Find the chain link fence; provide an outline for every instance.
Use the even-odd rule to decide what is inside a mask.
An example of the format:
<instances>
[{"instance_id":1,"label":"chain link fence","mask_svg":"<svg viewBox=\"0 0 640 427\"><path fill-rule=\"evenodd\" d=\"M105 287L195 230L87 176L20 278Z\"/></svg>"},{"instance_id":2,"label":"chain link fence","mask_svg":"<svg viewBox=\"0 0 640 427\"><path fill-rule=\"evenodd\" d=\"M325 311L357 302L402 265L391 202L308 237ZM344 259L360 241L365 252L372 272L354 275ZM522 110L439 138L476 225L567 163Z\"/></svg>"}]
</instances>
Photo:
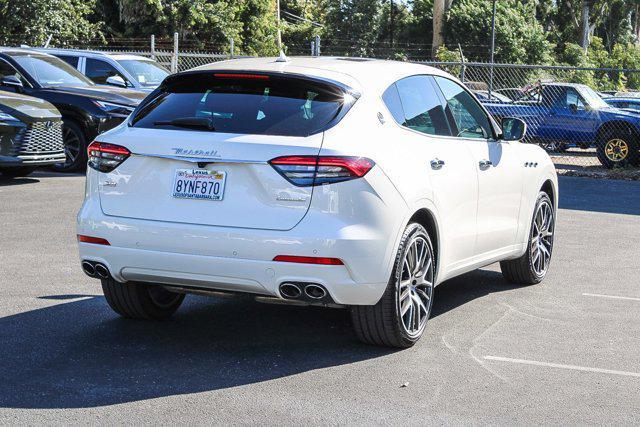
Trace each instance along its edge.
<instances>
[{"instance_id":1,"label":"chain link fence","mask_svg":"<svg viewBox=\"0 0 640 427\"><path fill-rule=\"evenodd\" d=\"M515 117L522 119L528 126L527 136L523 142L538 145L548 151L560 172L593 171L600 174L603 170L637 174L640 163L640 70L504 64L494 64L478 62L438 62L420 61L419 63L442 69L460 78L496 118ZM119 40L92 46L90 42L71 47L140 55L152 58L174 73L222 60L236 57L232 39L224 48L181 42L176 35L172 38ZM298 45L290 49L290 54L303 55L329 55L340 46L328 44L321 46L317 37L306 46ZM350 56L359 56L362 52L350 52Z\"/></svg>"},{"instance_id":2,"label":"chain link fence","mask_svg":"<svg viewBox=\"0 0 640 427\"><path fill-rule=\"evenodd\" d=\"M522 119L527 125L527 136L523 142L537 144L549 152L559 170L594 169L629 169L639 166L640 114L640 92L635 90L640 87L640 70L630 69L615 69L453 62L423 62L428 65L442 69L460 78L496 118L515 117Z\"/></svg>"}]
</instances>

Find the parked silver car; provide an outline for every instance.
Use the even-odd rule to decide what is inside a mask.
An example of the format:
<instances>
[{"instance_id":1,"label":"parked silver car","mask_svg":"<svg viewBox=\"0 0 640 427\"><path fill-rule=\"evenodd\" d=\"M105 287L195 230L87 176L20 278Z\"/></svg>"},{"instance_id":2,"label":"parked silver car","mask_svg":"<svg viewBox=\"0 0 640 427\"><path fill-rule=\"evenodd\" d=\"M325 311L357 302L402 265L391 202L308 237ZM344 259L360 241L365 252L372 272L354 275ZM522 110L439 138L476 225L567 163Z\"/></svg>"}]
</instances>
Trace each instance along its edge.
<instances>
[{"instance_id":1,"label":"parked silver car","mask_svg":"<svg viewBox=\"0 0 640 427\"><path fill-rule=\"evenodd\" d=\"M136 55L84 50L80 50L44 48L34 49L53 55L63 60L91 79L95 84L125 87L152 92L171 72L156 61L150 58Z\"/></svg>"}]
</instances>

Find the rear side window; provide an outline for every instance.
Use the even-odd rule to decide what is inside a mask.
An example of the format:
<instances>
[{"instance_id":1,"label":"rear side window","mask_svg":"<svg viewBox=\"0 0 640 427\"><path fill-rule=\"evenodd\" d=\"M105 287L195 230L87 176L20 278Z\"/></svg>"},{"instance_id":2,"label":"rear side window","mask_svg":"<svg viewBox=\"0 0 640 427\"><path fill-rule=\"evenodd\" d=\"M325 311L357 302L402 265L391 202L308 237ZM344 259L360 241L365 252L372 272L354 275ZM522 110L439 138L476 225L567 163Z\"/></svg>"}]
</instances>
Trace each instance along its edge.
<instances>
[{"instance_id":1,"label":"rear side window","mask_svg":"<svg viewBox=\"0 0 640 427\"><path fill-rule=\"evenodd\" d=\"M111 65L104 61L91 58L86 58L85 72L86 76L90 78L94 83L99 84L106 84L109 77L120 76L126 83L126 78Z\"/></svg>"},{"instance_id":2,"label":"rear side window","mask_svg":"<svg viewBox=\"0 0 640 427\"><path fill-rule=\"evenodd\" d=\"M395 87L397 90L403 113L403 115L400 120L396 119L401 125L425 134L450 136L451 134L442 104L437 94L431 81L431 77L419 75L405 78L396 82L388 91ZM387 105L392 112L395 107L387 102ZM383 100L387 101L383 95ZM394 112L394 118L397 116Z\"/></svg>"},{"instance_id":3,"label":"rear side window","mask_svg":"<svg viewBox=\"0 0 640 427\"><path fill-rule=\"evenodd\" d=\"M70 56L66 55L55 55L57 56L64 61L73 67L76 68L78 67L79 59L79 57Z\"/></svg>"},{"instance_id":4,"label":"rear side window","mask_svg":"<svg viewBox=\"0 0 640 427\"><path fill-rule=\"evenodd\" d=\"M449 115L453 120L452 127L456 127L455 134L456 137L487 139L492 135L492 129L488 117L478 102L463 87L451 80L441 77L434 77L437 84L439 86L446 101Z\"/></svg>"},{"instance_id":5,"label":"rear side window","mask_svg":"<svg viewBox=\"0 0 640 427\"><path fill-rule=\"evenodd\" d=\"M188 118L210 119L215 132L293 136L307 136L323 130L335 119L341 117L355 100L340 88L332 84L299 78L264 75L217 73L185 75L176 82L171 83L152 101L141 109L132 122L134 127L153 128L180 129L166 123L177 119Z\"/></svg>"}]
</instances>

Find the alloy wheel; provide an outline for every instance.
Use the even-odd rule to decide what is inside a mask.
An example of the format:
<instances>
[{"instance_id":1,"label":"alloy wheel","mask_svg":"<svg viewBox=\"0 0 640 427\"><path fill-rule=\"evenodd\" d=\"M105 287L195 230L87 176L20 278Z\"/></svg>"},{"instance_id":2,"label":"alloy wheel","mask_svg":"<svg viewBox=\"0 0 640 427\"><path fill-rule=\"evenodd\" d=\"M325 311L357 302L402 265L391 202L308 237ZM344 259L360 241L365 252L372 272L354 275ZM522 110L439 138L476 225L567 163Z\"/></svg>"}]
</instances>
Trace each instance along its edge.
<instances>
[{"instance_id":1,"label":"alloy wheel","mask_svg":"<svg viewBox=\"0 0 640 427\"><path fill-rule=\"evenodd\" d=\"M629 147L626 141L618 138L615 138L608 141L605 145L605 154L609 160L615 162L619 162L623 160L628 156L629 152Z\"/></svg>"},{"instance_id":2,"label":"alloy wheel","mask_svg":"<svg viewBox=\"0 0 640 427\"><path fill-rule=\"evenodd\" d=\"M434 274L432 253L429 245L423 236L417 234L410 242L403 256L401 272L398 285L398 305L402 326L409 336L414 337L419 336L422 332L430 315L433 293L433 280Z\"/></svg>"},{"instance_id":3,"label":"alloy wheel","mask_svg":"<svg viewBox=\"0 0 640 427\"><path fill-rule=\"evenodd\" d=\"M65 126L63 134L64 147L66 158L65 157L64 168L70 167L74 165L80 153L80 144L81 146L80 137L73 130Z\"/></svg>"},{"instance_id":4,"label":"alloy wheel","mask_svg":"<svg viewBox=\"0 0 640 427\"><path fill-rule=\"evenodd\" d=\"M538 277L544 276L548 269L550 262L553 245L554 227L554 213L553 208L548 200L543 200L536 208L531 234L530 245L532 266L535 273Z\"/></svg>"}]
</instances>

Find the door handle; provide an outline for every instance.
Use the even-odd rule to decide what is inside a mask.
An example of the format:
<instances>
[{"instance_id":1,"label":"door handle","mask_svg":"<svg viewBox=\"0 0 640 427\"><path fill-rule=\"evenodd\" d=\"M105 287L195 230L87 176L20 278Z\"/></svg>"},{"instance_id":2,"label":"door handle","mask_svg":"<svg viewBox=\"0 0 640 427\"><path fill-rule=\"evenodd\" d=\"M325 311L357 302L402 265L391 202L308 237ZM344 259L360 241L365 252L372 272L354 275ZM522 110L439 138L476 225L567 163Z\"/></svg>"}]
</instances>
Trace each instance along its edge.
<instances>
[{"instance_id":1,"label":"door handle","mask_svg":"<svg viewBox=\"0 0 640 427\"><path fill-rule=\"evenodd\" d=\"M432 169L437 170L442 169L442 168L445 164L445 162L444 161L437 158L436 158L432 160L431 160L430 164Z\"/></svg>"},{"instance_id":2,"label":"door handle","mask_svg":"<svg viewBox=\"0 0 640 427\"><path fill-rule=\"evenodd\" d=\"M484 170L492 166L493 165L492 161L488 160L484 159L486 160L481 160L479 161L479 165L480 169Z\"/></svg>"}]
</instances>

